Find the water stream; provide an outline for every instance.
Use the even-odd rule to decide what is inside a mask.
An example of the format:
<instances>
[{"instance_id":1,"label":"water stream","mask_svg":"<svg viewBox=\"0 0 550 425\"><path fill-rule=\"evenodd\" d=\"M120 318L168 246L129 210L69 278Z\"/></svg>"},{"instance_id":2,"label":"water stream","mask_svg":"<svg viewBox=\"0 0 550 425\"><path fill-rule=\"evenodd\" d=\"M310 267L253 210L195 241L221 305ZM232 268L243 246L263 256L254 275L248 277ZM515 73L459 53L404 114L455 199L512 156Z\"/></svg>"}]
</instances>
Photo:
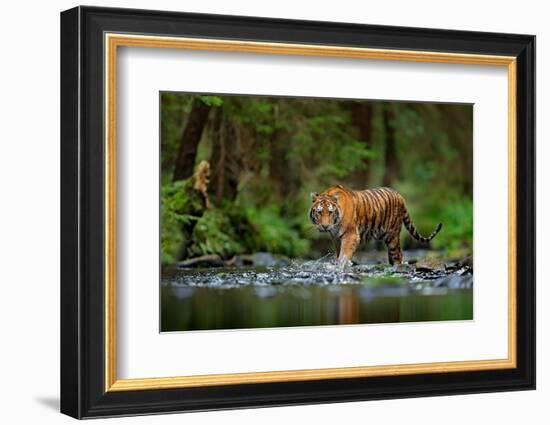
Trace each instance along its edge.
<instances>
[{"instance_id":1,"label":"water stream","mask_svg":"<svg viewBox=\"0 0 550 425\"><path fill-rule=\"evenodd\" d=\"M395 267L383 264L354 265L344 270L339 269L330 257L315 261L292 261L287 264L267 266L258 266L174 269L164 272L161 282L161 331L210 330L322 325L414 322L452 320L473 320L473 275L470 267L453 264L442 267L423 267L413 264L406 264Z\"/></svg>"}]
</instances>

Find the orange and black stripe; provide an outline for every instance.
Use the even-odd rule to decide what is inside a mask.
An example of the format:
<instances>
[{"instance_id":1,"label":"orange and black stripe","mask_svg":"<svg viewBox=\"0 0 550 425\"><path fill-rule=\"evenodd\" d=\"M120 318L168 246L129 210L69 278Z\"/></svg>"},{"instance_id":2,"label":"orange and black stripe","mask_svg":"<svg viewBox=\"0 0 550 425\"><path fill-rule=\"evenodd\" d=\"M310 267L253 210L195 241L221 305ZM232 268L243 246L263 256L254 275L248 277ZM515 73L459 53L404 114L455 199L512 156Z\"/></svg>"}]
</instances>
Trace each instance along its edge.
<instances>
[{"instance_id":1,"label":"orange and black stripe","mask_svg":"<svg viewBox=\"0 0 550 425\"><path fill-rule=\"evenodd\" d=\"M409 214L407 210L405 210L405 214L403 218L403 222L406 228L413 238L423 243L428 243L438 234L442 227L442 223L439 223L435 230L427 237L423 237L423 236L419 234L414 224L411 219Z\"/></svg>"},{"instance_id":2,"label":"orange and black stripe","mask_svg":"<svg viewBox=\"0 0 550 425\"><path fill-rule=\"evenodd\" d=\"M338 225L338 231L333 233L338 234L336 244L339 258L344 257L350 259L362 239L367 241L372 238L384 241L388 249L389 263L394 264L401 264L403 257L400 242L401 225L404 225L413 238L423 243L428 243L438 234L442 227L441 222L428 237L421 236L412 221L405 205L405 201L401 194L390 188L384 187L359 191L354 191L339 185L328 189L320 195L314 203L310 212L311 221L316 223L313 210L316 202L327 202L338 203L338 209L333 213L334 217L330 223L334 226ZM343 212L343 217L340 217L340 208Z\"/></svg>"}]
</instances>

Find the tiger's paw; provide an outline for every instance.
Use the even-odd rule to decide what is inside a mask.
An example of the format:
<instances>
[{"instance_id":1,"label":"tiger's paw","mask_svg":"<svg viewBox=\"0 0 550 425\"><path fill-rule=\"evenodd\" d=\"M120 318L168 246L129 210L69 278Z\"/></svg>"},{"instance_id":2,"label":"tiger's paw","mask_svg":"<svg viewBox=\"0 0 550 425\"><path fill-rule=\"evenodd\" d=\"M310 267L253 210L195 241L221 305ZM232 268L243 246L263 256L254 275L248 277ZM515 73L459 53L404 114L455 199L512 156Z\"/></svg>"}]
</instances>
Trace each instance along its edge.
<instances>
[{"instance_id":1,"label":"tiger's paw","mask_svg":"<svg viewBox=\"0 0 550 425\"><path fill-rule=\"evenodd\" d=\"M338 258L337 264L339 268L343 270L352 266L352 261L345 256L341 256L343 257Z\"/></svg>"}]
</instances>

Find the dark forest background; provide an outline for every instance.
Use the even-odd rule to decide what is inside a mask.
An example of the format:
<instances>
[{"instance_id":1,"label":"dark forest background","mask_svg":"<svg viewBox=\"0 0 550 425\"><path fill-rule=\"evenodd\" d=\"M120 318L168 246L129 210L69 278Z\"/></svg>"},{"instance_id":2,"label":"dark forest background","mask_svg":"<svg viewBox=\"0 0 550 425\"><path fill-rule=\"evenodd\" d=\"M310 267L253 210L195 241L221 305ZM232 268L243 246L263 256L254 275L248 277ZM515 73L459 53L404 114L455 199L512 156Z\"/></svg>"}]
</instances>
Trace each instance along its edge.
<instances>
[{"instance_id":1,"label":"dark forest background","mask_svg":"<svg viewBox=\"0 0 550 425\"><path fill-rule=\"evenodd\" d=\"M326 253L331 246L312 226L308 219L311 191L320 192L332 185L341 184L356 190L381 186L388 186L400 191L405 198L413 220L422 233L429 234L440 221L444 228L430 245L448 256L462 256L471 252L473 227L472 200L473 178L472 105L248 96L209 96L164 92L160 94L161 110L161 251L163 264L172 264L183 259L212 254L228 259L237 254L265 251L286 256L315 258ZM405 248L415 247L414 242L403 229L402 237Z\"/></svg>"}]
</instances>

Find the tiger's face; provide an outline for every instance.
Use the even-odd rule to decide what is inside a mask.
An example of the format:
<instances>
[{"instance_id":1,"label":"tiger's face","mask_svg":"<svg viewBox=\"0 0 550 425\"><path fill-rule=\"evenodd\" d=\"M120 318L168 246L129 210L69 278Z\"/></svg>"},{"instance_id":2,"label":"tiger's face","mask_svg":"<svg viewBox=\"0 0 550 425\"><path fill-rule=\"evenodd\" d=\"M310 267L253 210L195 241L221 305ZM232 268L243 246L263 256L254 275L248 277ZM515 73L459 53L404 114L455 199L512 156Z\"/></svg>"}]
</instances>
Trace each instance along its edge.
<instances>
[{"instance_id":1,"label":"tiger's face","mask_svg":"<svg viewBox=\"0 0 550 425\"><path fill-rule=\"evenodd\" d=\"M320 195L315 192L311 193L312 203L309 215L312 223L317 226L318 230L322 232L331 232L339 227L342 215L341 209L338 204L338 193L334 193L332 196L322 194Z\"/></svg>"}]
</instances>

